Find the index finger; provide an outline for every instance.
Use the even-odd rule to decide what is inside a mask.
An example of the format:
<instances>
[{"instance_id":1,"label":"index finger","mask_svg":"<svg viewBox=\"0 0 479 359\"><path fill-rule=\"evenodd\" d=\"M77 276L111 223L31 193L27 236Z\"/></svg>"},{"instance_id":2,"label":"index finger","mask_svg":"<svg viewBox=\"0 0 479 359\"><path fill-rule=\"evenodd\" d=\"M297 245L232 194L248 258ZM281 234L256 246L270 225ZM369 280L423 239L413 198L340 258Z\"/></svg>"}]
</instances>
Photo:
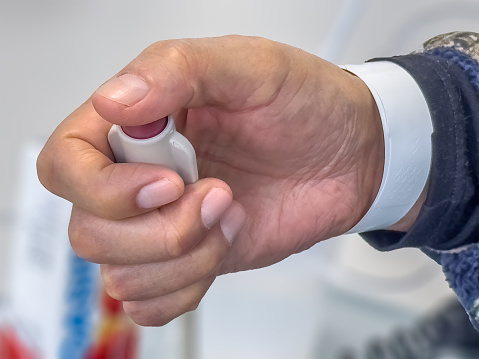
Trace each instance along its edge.
<instances>
[{"instance_id":1,"label":"index finger","mask_svg":"<svg viewBox=\"0 0 479 359\"><path fill-rule=\"evenodd\" d=\"M115 219L124 218L140 214L175 200L180 197L184 189L183 181L176 173L164 167L142 163L122 164L114 163L114 157L108 144L107 135L111 127L110 123L101 118L88 100L61 123L53 133L45 145L37 160L37 170L40 181L49 191L69 201L91 213L104 218ZM150 197L147 201L141 201L141 191L145 188L149 189Z\"/></svg>"}]
</instances>

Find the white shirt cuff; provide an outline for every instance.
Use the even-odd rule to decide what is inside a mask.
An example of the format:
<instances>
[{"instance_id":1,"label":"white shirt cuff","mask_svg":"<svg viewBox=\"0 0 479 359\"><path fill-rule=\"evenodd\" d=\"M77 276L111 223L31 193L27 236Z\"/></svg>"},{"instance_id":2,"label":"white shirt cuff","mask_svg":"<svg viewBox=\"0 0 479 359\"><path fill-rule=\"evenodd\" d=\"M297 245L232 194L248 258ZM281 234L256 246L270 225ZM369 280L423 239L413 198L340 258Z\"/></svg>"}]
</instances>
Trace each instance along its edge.
<instances>
[{"instance_id":1,"label":"white shirt cuff","mask_svg":"<svg viewBox=\"0 0 479 359\"><path fill-rule=\"evenodd\" d=\"M371 207L365 215L348 233L359 233L373 230L384 229L396 223L408 213L418 199L423 190L429 175L432 154L431 135L433 131L430 113L424 96L416 82L408 72L398 65L387 61L366 63L359 65L345 65L341 67L362 79L370 90L376 102L380 115L383 127L385 147L385 162L382 182L376 198Z\"/></svg>"}]
</instances>

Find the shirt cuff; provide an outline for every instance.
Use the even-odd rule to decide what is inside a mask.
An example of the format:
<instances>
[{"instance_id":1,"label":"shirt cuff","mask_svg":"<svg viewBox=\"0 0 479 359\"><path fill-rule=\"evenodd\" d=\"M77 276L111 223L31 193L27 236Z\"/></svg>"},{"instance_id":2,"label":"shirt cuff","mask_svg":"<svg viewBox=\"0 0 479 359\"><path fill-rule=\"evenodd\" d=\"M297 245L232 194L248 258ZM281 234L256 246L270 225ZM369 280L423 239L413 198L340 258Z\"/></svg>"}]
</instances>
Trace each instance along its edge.
<instances>
[{"instance_id":1,"label":"shirt cuff","mask_svg":"<svg viewBox=\"0 0 479 359\"><path fill-rule=\"evenodd\" d=\"M385 229L394 224L406 215L418 199L423 190L429 175L432 154L431 137L433 130L430 112L425 98L414 78L402 67L394 63L385 61L354 65L345 65L341 67L362 79L368 87L376 102L382 122L385 147L385 162L382 182L376 198L371 207L365 215L348 233L359 233L372 230Z\"/></svg>"}]
</instances>

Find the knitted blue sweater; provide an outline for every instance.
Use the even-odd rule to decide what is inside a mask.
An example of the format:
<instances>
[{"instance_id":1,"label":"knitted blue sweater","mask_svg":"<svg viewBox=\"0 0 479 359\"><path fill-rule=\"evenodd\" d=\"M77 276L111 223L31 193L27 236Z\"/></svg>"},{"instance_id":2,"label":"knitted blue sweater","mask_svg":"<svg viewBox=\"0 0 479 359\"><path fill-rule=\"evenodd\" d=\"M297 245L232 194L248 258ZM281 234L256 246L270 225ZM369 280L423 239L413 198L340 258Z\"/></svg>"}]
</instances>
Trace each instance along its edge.
<instances>
[{"instance_id":1,"label":"knitted blue sweater","mask_svg":"<svg viewBox=\"0 0 479 359\"><path fill-rule=\"evenodd\" d=\"M448 251L437 251L438 260L442 267L448 283L458 296L459 300L468 312L472 323L475 329L479 331L479 243L473 243L462 248ZM460 51L453 48L444 48L440 47L426 52L432 56L437 56L446 59L453 66L459 66L463 71L475 91L479 102L479 63L467 55ZM477 242L477 238L471 237L471 242Z\"/></svg>"}]
</instances>

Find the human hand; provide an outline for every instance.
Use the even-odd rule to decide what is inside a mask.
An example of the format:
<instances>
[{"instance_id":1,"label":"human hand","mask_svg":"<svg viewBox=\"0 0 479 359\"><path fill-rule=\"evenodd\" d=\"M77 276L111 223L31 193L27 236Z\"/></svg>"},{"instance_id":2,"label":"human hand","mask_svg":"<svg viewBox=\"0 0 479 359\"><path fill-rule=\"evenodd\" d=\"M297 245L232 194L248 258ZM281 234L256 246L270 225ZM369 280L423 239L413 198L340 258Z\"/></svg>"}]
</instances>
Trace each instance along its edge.
<instances>
[{"instance_id":1,"label":"human hand","mask_svg":"<svg viewBox=\"0 0 479 359\"><path fill-rule=\"evenodd\" d=\"M89 100L62 122L49 139L38 159L39 178L48 190L74 203L69 231L72 245L77 254L91 261L102 264L102 275L106 290L114 298L125 301L125 311L141 325L162 325L179 315L196 307L218 274L267 266L308 248L322 240L342 234L355 225L367 211L374 200L382 178L384 154L381 124L373 98L361 80L331 64L296 48L259 38L232 36L220 38L163 41L149 47L115 77L97 90ZM196 150L201 181L186 187L177 174L163 167L146 164L116 164L106 139L112 123L131 126L149 123L170 114L174 115L177 129L191 141Z\"/></svg>"}]
</instances>

